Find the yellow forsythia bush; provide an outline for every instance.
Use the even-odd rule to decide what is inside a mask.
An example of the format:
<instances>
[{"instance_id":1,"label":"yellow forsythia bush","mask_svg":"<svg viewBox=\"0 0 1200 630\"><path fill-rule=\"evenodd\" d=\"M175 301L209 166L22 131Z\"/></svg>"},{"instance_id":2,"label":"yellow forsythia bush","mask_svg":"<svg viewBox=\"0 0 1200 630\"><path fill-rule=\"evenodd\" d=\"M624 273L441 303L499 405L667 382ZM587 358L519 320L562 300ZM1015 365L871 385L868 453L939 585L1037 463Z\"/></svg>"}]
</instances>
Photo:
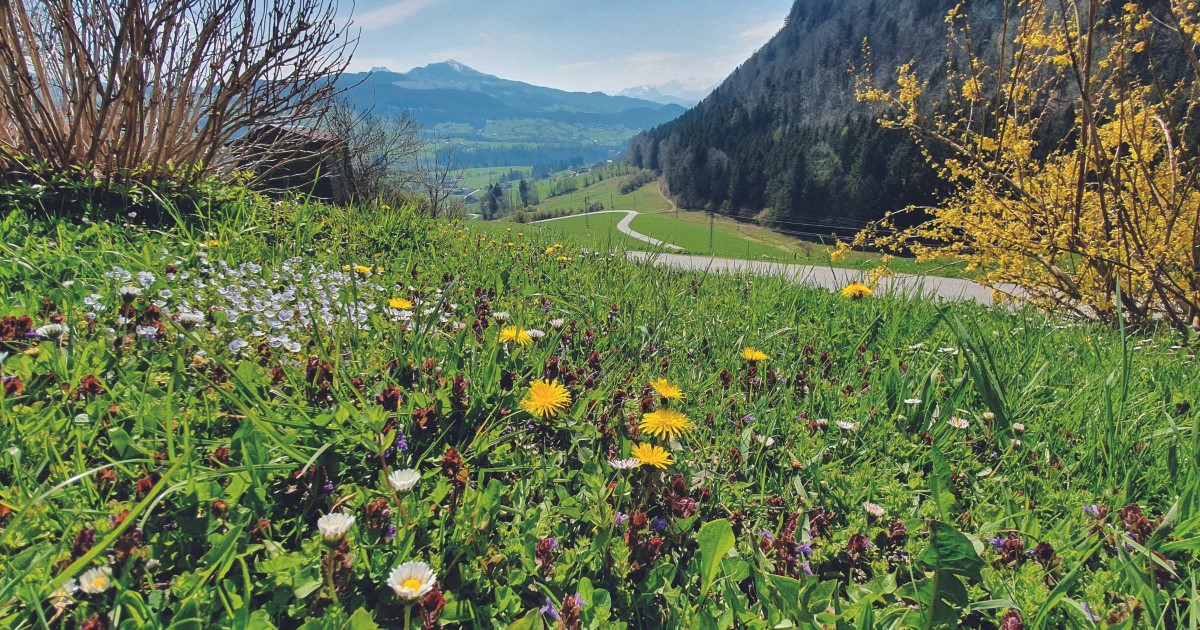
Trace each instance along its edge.
<instances>
[{"instance_id":1,"label":"yellow forsythia bush","mask_svg":"<svg viewBox=\"0 0 1200 630\"><path fill-rule=\"evenodd\" d=\"M874 244L913 253L924 259L962 259L984 284L1019 286L1024 299L1051 309L1113 320L1120 309L1130 321L1166 320L1176 327L1200 327L1200 179L1193 126L1200 99L1195 83L1200 72L1200 8L1191 0L1177 0L1153 13L1141 3L1112 8L1105 2L1024 0L1012 8L1004 29L993 37L976 36L961 5L948 14L951 44L959 62L949 75L949 106L932 107L926 82L908 65L899 68L896 85L881 88L868 66L859 77L858 99L878 106L882 124L912 133L951 190L936 208L906 210L926 213L918 223L893 215L859 235L857 244Z\"/></svg>"}]
</instances>

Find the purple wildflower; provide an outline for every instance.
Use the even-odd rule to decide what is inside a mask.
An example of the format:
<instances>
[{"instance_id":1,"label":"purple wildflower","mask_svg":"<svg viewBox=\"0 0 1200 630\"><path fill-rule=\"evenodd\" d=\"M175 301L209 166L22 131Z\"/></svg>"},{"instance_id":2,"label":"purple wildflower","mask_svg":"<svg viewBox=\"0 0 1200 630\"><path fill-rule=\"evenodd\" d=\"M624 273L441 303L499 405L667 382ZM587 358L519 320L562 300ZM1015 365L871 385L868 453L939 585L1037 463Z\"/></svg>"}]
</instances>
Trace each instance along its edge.
<instances>
[{"instance_id":1,"label":"purple wildflower","mask_svg":"<svg viewBox=\"0 0 1200 630\"><path fill-rule=\"evenodd\" d=\"M662 532L667 528L668 522L665 518L661 517L657 517L652 521L651 526L655 531Z\"/></svg>"},{"instance_id":2,"label":"purple wildflower","mask_svg":"<svg viewBox=\"0 0 1200 630\"><path fill-rule=\"evenodd\" d=\"M539 611L541 615L546 616L556 621L561 621L561 615L550 598L546 596L546 604Z\"/></svg>"},{"instance_id":3,"label":"purple wildflower","mask_svg":"<svg viewBox=\"0 0 1200 630\"><path fill-rule=\"evenodd\" d=\"M615 518L615 524L619 527L625 523L630 517L630 515L623 513L618 513Z\"/></svg>"},{"instance_id":4,"label":"purple wildflower","mask_svg":"<svg viewBox=\"0 0 1200 630\"><path fill-rule=\"evenodd\" d=\"M810 542L805 542L797 545L796 548L797 551L807 557L812 557L813 553L813 550Z\"/></svg>"},{"instance_id":5,"label":"purple wildflower","mask_svg":"<svg viewBox=\"0 0 1200 630\"><path fill-rule=\"evenodd\" d=\"M801 565L801 569L804 574L808 576L813 576L814 574L811 568L809 560L805 560Z\"/></svg>"},{"instance_id":6,"label":"purple wildflower","mask_svg":"<svg viewBox=\"0 0 1200 630\"><path fill-rule=\"evenodd\" d=\"M383 537L384 541L390 541L395 539L397 534L396 526L389 524L385 529Z\"/></svg>"},{"instance_id":7,"label":"purple wildflower","mask_svg":"<svg viewBox=\"0 0 1200 630\"><path fill-rule=\"evenodd\" d=\"M1100 517L1100 509L1098 505L1092 504L1094 505L1086 505L1082 506L1083 511L1087 514L1093 517Z\"/></svg>"}]
</instances>

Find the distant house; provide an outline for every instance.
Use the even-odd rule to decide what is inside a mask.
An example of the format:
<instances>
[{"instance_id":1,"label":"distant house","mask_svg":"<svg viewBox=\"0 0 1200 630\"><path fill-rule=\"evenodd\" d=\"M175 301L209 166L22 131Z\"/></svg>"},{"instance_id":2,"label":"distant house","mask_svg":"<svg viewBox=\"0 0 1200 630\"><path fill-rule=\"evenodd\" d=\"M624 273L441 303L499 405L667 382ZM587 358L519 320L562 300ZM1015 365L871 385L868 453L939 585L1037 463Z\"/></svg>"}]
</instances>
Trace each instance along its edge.
<instances>
[{"instance_id":1,"label":"distant house","mask_svg":"<svg viewBox=\"0 0 1200 630\"><path fill-rule=\"evenodd\" d=\"M232 142L231 147L241 155L241 163L253 169L258 179L256 188L269 195L292 193L305 194L330 203L345 203L350 200L348 181L351 171L348 139L337 137L325 131L308 127L287 127L268 125L254 130Z\"/></svg>"}]
</instances>

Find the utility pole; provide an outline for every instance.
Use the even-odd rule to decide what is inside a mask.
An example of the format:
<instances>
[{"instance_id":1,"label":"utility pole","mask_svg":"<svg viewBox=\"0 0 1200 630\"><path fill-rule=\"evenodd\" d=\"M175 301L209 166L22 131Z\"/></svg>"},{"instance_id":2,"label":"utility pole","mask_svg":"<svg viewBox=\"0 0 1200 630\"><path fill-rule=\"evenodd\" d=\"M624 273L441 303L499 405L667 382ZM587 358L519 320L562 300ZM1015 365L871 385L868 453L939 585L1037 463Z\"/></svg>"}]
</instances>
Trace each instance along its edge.
<instances>
[{"instance_id":1,"label":"utility pole","mask_svg":"<svg viewBox=\"0 0 1200 630\"><path fill-rule=\"evenodd\" d=\"M714 216L711 207L709 208L710 224L709 253L711 254L713 252L714 230Z\"/></svg>"}]
</instances>

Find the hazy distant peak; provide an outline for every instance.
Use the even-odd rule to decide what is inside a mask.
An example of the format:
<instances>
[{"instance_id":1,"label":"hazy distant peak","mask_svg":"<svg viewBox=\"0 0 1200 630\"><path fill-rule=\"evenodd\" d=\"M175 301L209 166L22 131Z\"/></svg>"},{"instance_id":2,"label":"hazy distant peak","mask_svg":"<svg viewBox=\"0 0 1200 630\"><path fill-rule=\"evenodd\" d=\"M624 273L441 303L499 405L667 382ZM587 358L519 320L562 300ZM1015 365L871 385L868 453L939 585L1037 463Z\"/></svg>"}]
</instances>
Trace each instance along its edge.
<instances>
[{"instance_id":1,"label":"hazy distant peak","mask_svg":"<svg viewBox=\"0 0 1200 630\"><path fill-rule=\"evenodd\" d=\"M698 103L700 99L689 99L676 94L666 94L656 86L646 85L624 89L617 94L623 96L651 101L656 103L665 104L675 104L690 108Z\"/></svg>"},{"instance_id":2,"label":"hazy distant peak","mask_svg":"<svg viewBox=\"0 0 1200 630\"><path fill-rule=\"evenodd\" d=\"M460 62L452 59L433 63L410 70L408 74L414 76L435 76L451 78L494 79L498 77L478 71Z\"/></svg>"}]
</instances>

